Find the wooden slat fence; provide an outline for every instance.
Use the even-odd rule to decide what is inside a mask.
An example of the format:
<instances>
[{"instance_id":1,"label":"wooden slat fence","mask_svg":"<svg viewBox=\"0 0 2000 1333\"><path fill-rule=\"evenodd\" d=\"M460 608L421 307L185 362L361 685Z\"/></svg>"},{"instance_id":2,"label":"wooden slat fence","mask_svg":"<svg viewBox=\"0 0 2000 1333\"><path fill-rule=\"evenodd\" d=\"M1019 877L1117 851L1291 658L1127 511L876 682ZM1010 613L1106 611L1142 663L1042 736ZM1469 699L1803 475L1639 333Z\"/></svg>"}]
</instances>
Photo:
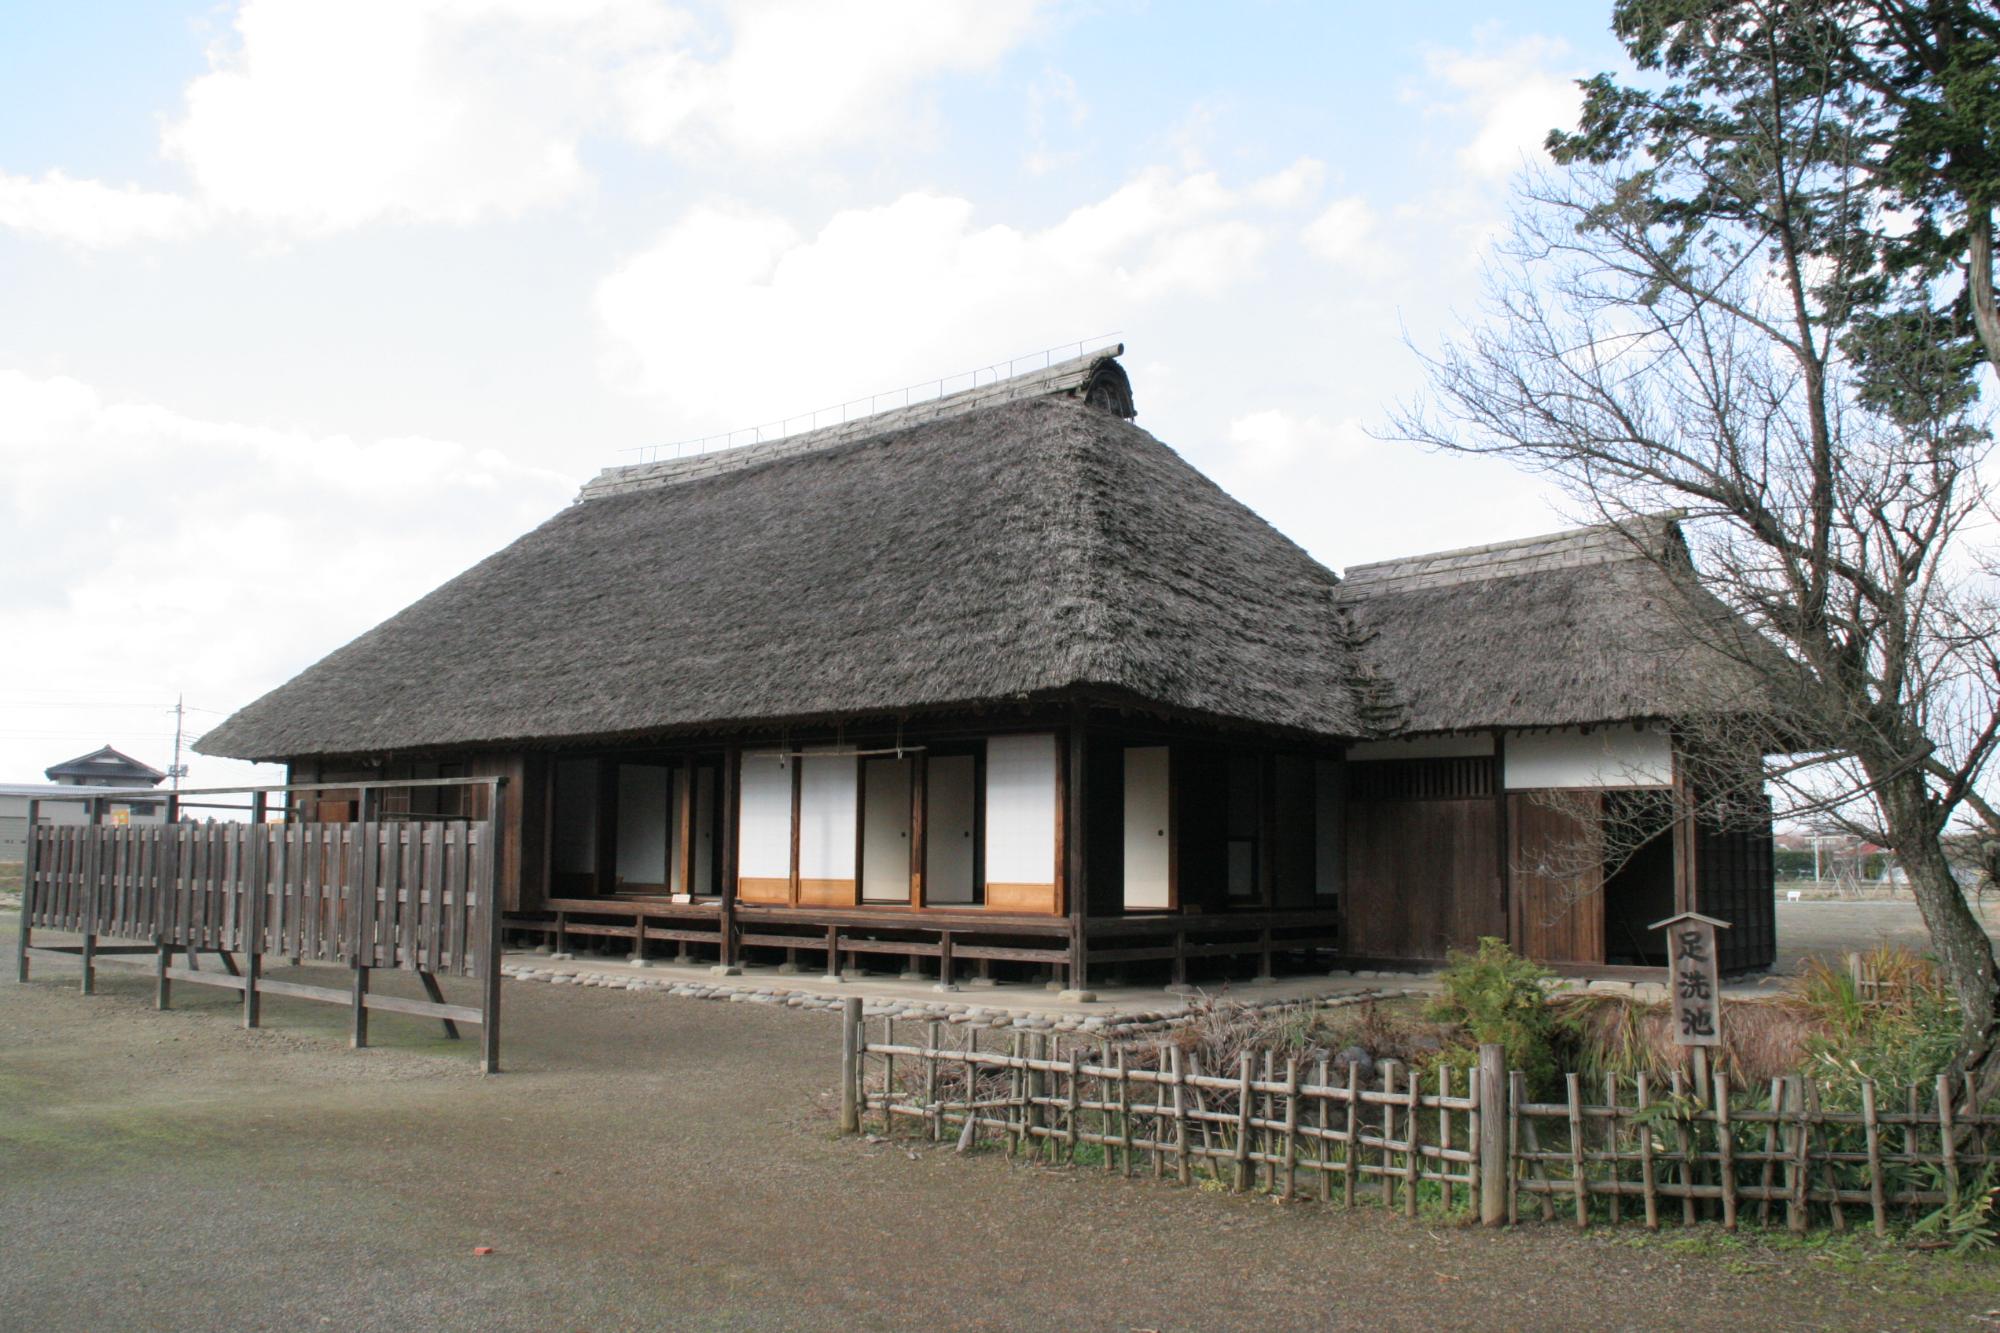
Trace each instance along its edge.
<instances>
[{"instance_id":1,"label":"wooden slat fence","mask_svg":"<svg viewBox=\"0 0 2000 1333\"><path fill-rule=\"evenodd\" d=\"M1517 1223L1524 1210L1577 1225L1677 1222L1872 1230L1989 1202L2000 1192L2000 1106L1977 1107L1971 1083L1943 1077L1923 1086L1888 1090L1866 1081L1819 1084L1796 1076L1737 1091L1720 1075L1698 1095L1681 1080L1607 1079L1588 1097L1581 1075L1566 1076L1562 1101L1533 1101L1521 1072L1502 1073L1497 1046L1482 1049L1482 1070L1438 1069L1420 1079L1393 1063L1365 1086L1353 1069L1247 1051L1233 1070L1210 1070L1169 1039L1138 1046L1087 1042L1066 1036L884 1017L863 1021L852 1000L843 1023L843 1128L852 1131L869 1117L886 1133L913 1133L935 1142L998 1144L1012 1155L1275 1195L1382 1204L1416 1217L1421 1203L1473 1205L1488 1224Z\"/></svg>"},{"instance_id":2,"label":"wooden slat fence","mask_svg":"<svg viewBox=\"0 0 2000 1333\"><path fill-rule=\"evenodd\" d=\"M345 1004L354 1011L353 1043L366 1045L369 1009L439 1018L454 1037L458 1021L482 1025L484 1065L498 1069L498 822L487 820L319 822L185 822L131 826L31 824L25 868L18 974L27 981L30 957L72 957L83 964L83 990L91 991L98 962L133 962L132 954L152 954L160 1008L168 1007L173 980L221 986L243 992L246 1025L256 1026L260 992ZM338 989L271 979L262 973L265 958L347 966L352 984ZM415 974L429 999L421 1000L369 993L369 973L387 969ZM443 975L481 981L480 1005L445 1004L437 979ZM81 935L81 945L33 940L36 929ZM221 970L199 968L203 953L217 955ZM312 788L258 789L261 813L264 794ZM484 809L501 808L490 796Z\"/></svg>"}]
</instances>

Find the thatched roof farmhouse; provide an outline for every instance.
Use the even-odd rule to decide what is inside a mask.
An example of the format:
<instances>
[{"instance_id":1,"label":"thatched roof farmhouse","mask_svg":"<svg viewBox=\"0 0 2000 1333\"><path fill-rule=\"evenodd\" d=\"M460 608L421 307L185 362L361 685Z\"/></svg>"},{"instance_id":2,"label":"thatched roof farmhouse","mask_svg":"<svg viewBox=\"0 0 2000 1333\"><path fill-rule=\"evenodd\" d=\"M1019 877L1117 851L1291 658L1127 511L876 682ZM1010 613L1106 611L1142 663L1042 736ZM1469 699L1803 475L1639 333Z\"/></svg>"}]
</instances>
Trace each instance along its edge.
<instances>
[{"instance_id":1,"label":"thatched roof farmhouse","mask_svg":"<svg viewBox=\"0 0 2000 1333\"><path fill-rule=\"evenodd\" d=\"M1593 896L1536 880L1537 840L1588 838L1575 816L1537 808L1536 791L1579 789L1613 802L1678 784L1673 721L1733 690L1727 658L1675 634L1699 596L1654 556L1678 539L1667 518L1644 531L1595 530L1360 567L1343 581L1131 421L1133 396L1114 349L917 406L773 442L606 471L562 513L250 705L200 741L204 752L289 763L296 779L355 784L299 808L298 818L449 818L369 796L370 780L475 773L505 774L509 925L569 948L576 937L713 942L723 967L772 949L929 958L948 985L956 967L1062 967L1077 988L1092 967L1275 965L1322 956L1427 958L1491 932L1562 963L1644 962L1649 946L1619 925L1661 905L1716 909L1756 867L1699 875L1724 833L1672 838L1647 879L1615 871Z\"/></svg>"}]
</instances>

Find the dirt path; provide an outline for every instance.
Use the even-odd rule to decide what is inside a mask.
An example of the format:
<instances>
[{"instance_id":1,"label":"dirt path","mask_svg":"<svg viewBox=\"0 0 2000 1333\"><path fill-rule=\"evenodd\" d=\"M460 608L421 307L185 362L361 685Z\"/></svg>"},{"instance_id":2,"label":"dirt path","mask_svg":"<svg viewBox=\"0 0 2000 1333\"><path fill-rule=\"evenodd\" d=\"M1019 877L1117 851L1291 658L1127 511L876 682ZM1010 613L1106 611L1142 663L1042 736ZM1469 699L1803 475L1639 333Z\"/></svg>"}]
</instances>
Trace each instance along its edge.
<instances>
[{"instance_id":1,"label":"dirt path","mask_svg":"<svg viewBox=\"0 0 2000 1333\"><path fill-rule=\"evenodd\" d=\"M151 1012L146 978L105 970L100 996L78 996L73 971L52 964L26 989L11 983L11 917L0 918L0 1207L0 1325L39 1329L175 1328L1220 1329L1503 1327L1960 1328L2000 1304L2000 1278L1991 1264L1610 1235L1531 1226L1496 1235L1052 1171L834 1139L821 1097L832 1081L833 1020L785 1010L519 983L508 986L507 1075L480 1080L467 1058L416 1020L375 1019L379 1048L357 1054L339 1043L339 1010L273 998L262 1033L240 1031L225 993L186 988L174 1013Z\"/></svg>"}]
</instances>

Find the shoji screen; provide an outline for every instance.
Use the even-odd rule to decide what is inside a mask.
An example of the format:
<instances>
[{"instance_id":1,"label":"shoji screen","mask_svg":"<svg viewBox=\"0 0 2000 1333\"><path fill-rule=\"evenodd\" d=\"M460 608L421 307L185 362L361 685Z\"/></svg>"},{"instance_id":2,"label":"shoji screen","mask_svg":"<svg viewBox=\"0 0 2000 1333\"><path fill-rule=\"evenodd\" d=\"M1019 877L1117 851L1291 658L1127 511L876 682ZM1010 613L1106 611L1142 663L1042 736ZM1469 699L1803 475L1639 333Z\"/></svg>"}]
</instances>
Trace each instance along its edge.
<instances>
[{"instance_id":1,"label":"shoji screen","mask_svg":"<svg viewBox=\"0 0 2000 1333\"><path fill-rule=\"evenodd\" d=\"M865 901L908 903L911 895L911 800L912 760L906 757L874 757L863 762L864 796L862 895Z\"/></svg>"},{"instance_id":2,"label":"shoji screen","mask_svg":"<svg viewBox=\"0 0 2000 1333\"><path fill-rule=\"evenodd\" d=\"M1171 906L1171 863L1169 839L1169 750L1166 746L1126 747L1124 753L1123 903L1127 909L1164 909Z\"/></svg>"},{"instance_id":3,"label":"shoji screen","mask_svg":"<svg viewBox=\"0 0 2000 1333\"><path fill-rule=\"evenodd\" d=\"M807 754L801 759L799 831L799 900L802 905L843 906L856 903L858 817L857 758L851 754Z\"/></svg>"},{"instance_id":4,"label":"shoji screen","mask_svg":"<svg viewBox=\"0 0 2000 1333\"><path fill-rule=\"evenodd\" d=\"M992 737L986 745L985 870L987 908L995 910L1054 912L1060 910L1055 891L1056 867L1057 767L1056 738L1050 734Z\"/></svg>"},{"instance_id":5,"label":"shoji screen","mask_svg":"<svg viewBox=\"0 0 2000 1333\"><path fill-rule=\"evenodd\" d=\"M776 752L748 752L743 755L740 778L739 849L738 854L739 896L747 902L790 902L793 767Z\"/></svg>"}]
</instances>

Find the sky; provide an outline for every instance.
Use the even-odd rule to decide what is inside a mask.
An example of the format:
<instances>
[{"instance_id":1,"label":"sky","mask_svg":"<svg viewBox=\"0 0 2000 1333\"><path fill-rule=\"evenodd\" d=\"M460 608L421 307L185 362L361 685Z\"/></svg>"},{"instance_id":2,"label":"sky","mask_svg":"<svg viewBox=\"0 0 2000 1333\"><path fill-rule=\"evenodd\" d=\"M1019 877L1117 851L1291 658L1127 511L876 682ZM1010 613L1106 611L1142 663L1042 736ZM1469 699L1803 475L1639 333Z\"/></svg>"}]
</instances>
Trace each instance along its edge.
<instances>
[{"instance_id":1,"label":"sky","mask_svg":"<svg viewBox=\"0 0 2000 1333\"><path fill-rule=\"evenodd\" d=\"M1417 355L1474 312L1482 263L1546 131L1574 116L1577 77L1620 66L1604 0L1517 7L1244 1L1227 6L1112 0L770 0L688 5L636 0L261 0L199 5L0 2L0 637L0 782L40 781L44 767L107 743L166 768L181 698L191 738L556 512L588 477L637 453L1108 335L1124 343L1141 424L1331 567L1548 531L1567 522L1553 491L1496 461L1434 455L1384 436L1392 408L1421 384ZM281 780L277 771L187 753L192 786Z\"/></svg>"}]
</instances>

